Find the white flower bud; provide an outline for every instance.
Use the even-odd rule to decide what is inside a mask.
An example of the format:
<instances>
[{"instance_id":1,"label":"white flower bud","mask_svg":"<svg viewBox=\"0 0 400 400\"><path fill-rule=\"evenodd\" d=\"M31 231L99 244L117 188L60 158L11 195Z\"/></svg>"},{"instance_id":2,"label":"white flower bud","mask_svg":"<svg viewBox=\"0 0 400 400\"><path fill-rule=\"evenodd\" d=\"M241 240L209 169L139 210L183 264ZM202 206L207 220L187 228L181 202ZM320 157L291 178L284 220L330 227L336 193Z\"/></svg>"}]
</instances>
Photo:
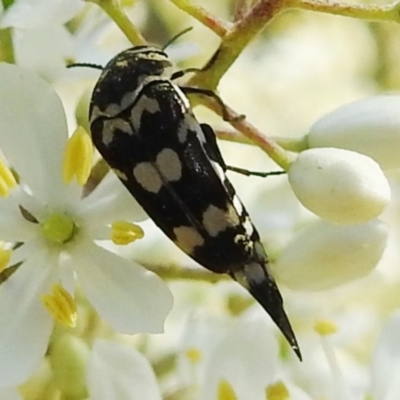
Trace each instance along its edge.
<instances>
[{"instance_id":1,"label":"white flower bud","mask_svg":"<svg viewBox=\"0 0 400 400\"><path fill-rule=\"evenodd\" d=\"M378 96L347 104L322 117L312 126L308 135L308 144L310 148L321 147L336 147L355 151L369 156L379 163L382 169L387 169L400 167L399 149L400 145L400 95Z\"/></svg>"},{"instance_id":2,"label":"white flower bud","mask_svg":"<svg viewBox=\"0 0 400 400\"><path fill-rule=\"evenodd\" d=\"M383 210L390 200L390 187L385 176L377 163L367 156L351 151L332 148L320 148L306 150L300 154L290 167L288 177L292 189L299 200L306 208L322 218L337 224L352 224L361 223L376 218Z\"/></svg>"},{"instance_id":3,"label":"white flower bud","mask_svg":"<svg viewBox=\"0 0 400 400\"><path fill-rule=\"evenodd\" d=\"M327 289L359 278L370 272L379 261L386 246L388 231L387 225L377 219L364 224L349 226L334 225L319 219L295 236L292 240L282 251L272 266L273 273L278 282L292 289L307 291L314 291Z\"/></svg>"}]
</instances>

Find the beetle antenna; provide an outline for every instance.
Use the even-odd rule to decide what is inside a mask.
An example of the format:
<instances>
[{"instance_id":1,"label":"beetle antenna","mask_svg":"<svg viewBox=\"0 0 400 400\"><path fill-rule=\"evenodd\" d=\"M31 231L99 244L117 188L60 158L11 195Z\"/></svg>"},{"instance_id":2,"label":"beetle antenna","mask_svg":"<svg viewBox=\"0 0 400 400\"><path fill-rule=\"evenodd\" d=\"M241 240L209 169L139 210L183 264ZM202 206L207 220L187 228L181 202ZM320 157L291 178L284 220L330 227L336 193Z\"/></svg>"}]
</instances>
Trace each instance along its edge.
<instances>
[{"instance_id":1,"label":"beetle antenna","mask_svg":"<svg viewBox=\"0 0 400 400\"><path fill-rule=\"evenodd\" d=\"M73 63L66 66L67 68L82 67L86 67L94 69L103 70L103 66L97 64L87 63Z\"/></svg>"},{"instance_id":2,"label":"beetle antenna","mask_svg":"<svg viewBox=\"0 0 400 400\"><path fill-rule=\"evenodd\" d=\"M187 27L189 28L185 28L185 29L178 33L169 40L162 48L163 51L180 37L182 36L193 29L193 27Z\"/></svg>"}]
</instances>

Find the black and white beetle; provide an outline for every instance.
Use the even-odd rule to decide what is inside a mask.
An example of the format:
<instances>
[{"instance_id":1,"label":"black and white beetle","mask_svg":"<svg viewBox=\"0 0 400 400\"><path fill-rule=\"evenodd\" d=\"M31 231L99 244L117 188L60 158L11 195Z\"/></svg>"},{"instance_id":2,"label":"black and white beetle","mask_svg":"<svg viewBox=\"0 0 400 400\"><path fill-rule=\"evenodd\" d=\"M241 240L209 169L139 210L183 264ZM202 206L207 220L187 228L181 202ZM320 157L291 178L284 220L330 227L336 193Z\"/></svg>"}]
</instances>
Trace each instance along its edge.
<instances>
[{"instance_id":1,"label":"black and white beetle","mask_svg":"<svg viewBox=\"0 0 400 400\"><path fill-rule=\"evenodd\" d=\"M95 146L129 191L158 226L177 246L201 265L216 273L226 273L246 288L268 313L280 329L297 355L301 359L300 351L294 334L283 307L283 300L274 280L268 270L268 258L260 241L259 235L230 182L225 175L226 167L218 148L213 130L209 125L198 123L193 114L185 93L200 92L210 96L210 91L193 88L178 87L173 81L185 72L172 73L172 64L163 51L151 46L137 46L122 52L110 61L103 70L93 92L89 114L91 134Z\"/></svg>"}]
</instances>

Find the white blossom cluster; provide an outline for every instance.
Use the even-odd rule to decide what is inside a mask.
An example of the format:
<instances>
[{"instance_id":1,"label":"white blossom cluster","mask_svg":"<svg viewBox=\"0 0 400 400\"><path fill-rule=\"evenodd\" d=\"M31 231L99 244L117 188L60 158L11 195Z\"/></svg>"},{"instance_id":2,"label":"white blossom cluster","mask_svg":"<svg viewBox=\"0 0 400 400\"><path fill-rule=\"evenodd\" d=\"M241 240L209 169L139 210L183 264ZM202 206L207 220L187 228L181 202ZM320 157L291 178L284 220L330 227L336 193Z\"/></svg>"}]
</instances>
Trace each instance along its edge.
<instances>
[{"instance_id":1,"label":"white blossom cluster","mask_svg":"<svg viewBox=\"0 0 400 400\"><path fill-rule=\"evenodd\" d=\"M384 170L400 167L400 159L394 156L394 151L400 138L398 108L400 104L400 95L387 95L359 101L344 106L321 118L311 127L307 137L308 149L301 152L289 168L288 179L294 193L302 205L321 218L298 234L283 250L276 260L275 269L278 279L292 288L300 290L317 290L329 288L362 277L375 268L385 249L388 235L388 226L378 219L391 200L391 189Z\"/></svg>"}]
</instances>

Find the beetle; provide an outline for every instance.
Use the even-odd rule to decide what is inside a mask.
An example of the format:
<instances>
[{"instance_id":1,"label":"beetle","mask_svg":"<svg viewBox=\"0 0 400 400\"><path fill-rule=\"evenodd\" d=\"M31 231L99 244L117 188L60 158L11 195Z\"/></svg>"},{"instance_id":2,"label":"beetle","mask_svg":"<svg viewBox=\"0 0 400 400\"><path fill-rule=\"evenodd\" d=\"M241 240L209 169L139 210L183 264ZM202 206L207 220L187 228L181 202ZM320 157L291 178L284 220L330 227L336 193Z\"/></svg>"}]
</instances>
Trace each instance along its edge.
<instances>
[{"instance_id":1,"label":"beetle","mask_svg":"<svg viewBox=\"0 0 400 400\"><path fill-rule=\"evenodd\" d=\"M160 229L182 250L202 266L216 273L228 274L250 292L268 313L279 328L301 361L301 355L297 341L283 306L282 297L269 269L269 262L258 233L225 173L227 168L218 147L213 129L207 124L199 123L193 114L186 94L195 92L213 96L211 91L177 85L174 80L183 75L184 71L173 72L173 65L164 51L152 46L143 45L131 48L116 55L103 69L93 91L89 113L90 129L94 145L122 182Z\"/></svg>"}]
</instances>

